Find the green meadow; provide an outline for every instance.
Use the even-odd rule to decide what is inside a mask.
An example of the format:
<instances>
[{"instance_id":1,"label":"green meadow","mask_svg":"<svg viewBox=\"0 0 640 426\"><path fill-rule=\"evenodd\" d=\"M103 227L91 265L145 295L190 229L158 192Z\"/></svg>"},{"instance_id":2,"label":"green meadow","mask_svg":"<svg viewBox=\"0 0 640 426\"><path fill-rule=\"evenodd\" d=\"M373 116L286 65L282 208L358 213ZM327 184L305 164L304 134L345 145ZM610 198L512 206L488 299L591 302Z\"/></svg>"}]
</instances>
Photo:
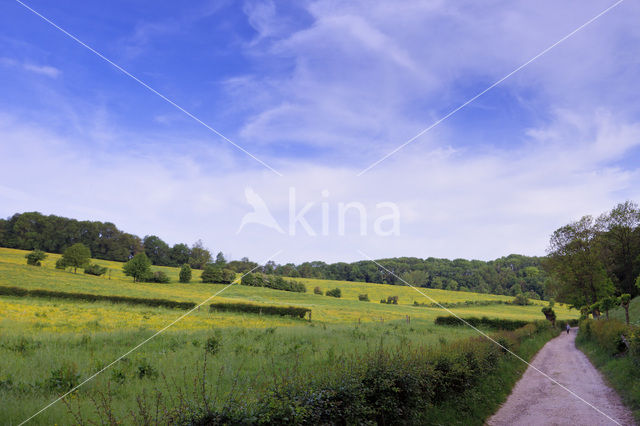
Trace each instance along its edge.
<instances>
[{"instance_id":1,"label":"green meadow","mask_svg":"<svg viewBox=\"0 0 640 426\"><path fill-rule=\"evenodd\" d=\"M413 305L433 302L410 287L338 281L303 279L308 292L297 293L233 284L212 301L245 302L262 304L305 307L312 310L311 320L255 314L210 312L207 303L116 363L68 397L54 405L32 420L33 424L100 422L153 422L151 407L170 407L188 400L217 404L240 399L250 401L270 389L280 380L310 381L319 375L325 376L347 360L382 348L429 351L478 334L467 327L434 326L435 317L449 314L438 307ZM88 377L106 366L186 313L181 310L99 302L87 302L29 297L0 296L0 423L18 424ZM58 255L50 254L41 267L26 266L24 251L1 248L0 253L0 286L161 299L201 303L226 286L215 284L201 284L197 270L190 284L177 283L178 268L161 267L171 278L170 284L134 283L122 274L122 263L95 260L110 270L103 278L54 269ZM523 306L502 303L459 305L465 302L508 302L511 297L430 289L419 289L439 303L455 304L450 309L462 317L486 317L537 321L544 318L540 310L544 302ZM315 286L325 290L341 288L342 298L313 294ZM559 319L577 318L577 313L556 304ZM398 296L398 305L379 303L390 296ZM370 302L357 300L360 294L368 294Z\"/></svg>"}]
</instances>

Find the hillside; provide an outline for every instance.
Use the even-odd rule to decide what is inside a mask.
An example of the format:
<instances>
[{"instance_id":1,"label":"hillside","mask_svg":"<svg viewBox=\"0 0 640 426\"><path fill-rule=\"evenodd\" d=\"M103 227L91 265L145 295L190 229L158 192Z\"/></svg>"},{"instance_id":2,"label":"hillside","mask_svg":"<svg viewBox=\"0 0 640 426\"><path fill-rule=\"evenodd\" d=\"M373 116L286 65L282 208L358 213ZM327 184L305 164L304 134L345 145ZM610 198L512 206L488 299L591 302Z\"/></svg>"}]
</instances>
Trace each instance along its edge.
<instances>
[{"instance_id":1,"label":"hillside","mask_svg":"<svg viewBox=\"0 0 640 426\"><path fill-rule=\"evenodd\" d=\"M312 308L314 320L335 323L405 318L406 314L415 319L432 319L445 312L436 307L414 306L414 302L429 304L433 302L409 287L355 282L312 279L299 279L307 285L307 293L294 293L268 289L233 285L215 300L297 305ZM95 262L108 268L109 272L102 277L57 270L53 267L60 255L50 254L41 267L33 267L25 264L24 256L26 251L0 248L0 285L26 288L139 297L158 298L199 303L223 288L223 284L202 284L198 278L201 271L194 271L193 281L188 284L177 283L178 268L166 267L153 267L165 271L172 281L168 284L134 283L122 273L122 262L95 260ZM454 311L463 316L491 316L516 319L541 319L540 306L545 302L535 301L531 306L519 306L499 304L483 306L479 305L455 306ZM509 302L512 297L495 295L432 289L420 289L439 303ZM342 289L341 299L313 294L313 288L317 286L325 291L336 287ZM558 305L558 317L574 317L576 313ZM380 299L398 295L398 305L380 304ZM362 302L357 299L359 294L368 294L371 302Z\"/></svg>"}]
</instances>

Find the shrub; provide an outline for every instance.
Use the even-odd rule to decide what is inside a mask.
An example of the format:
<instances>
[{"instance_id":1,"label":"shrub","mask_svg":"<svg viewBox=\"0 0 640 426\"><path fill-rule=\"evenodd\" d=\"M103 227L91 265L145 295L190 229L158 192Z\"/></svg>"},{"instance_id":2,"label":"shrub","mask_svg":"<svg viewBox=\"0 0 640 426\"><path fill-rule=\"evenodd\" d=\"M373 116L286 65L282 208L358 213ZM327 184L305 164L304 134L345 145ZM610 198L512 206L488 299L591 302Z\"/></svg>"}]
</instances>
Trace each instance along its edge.
<instances>
[{"instance_id":1,"label":"shrub","mask_svg":"<svg viewBox=\"0 0 640 426\"><path fill-rule=\"evenodd\" d=\"M364 301L369 302L370 300L368 294L359 294L358 298L360 301Z\"/></svg>"},{"instance_id":2,"label":"shrub","mask_svg":"<svg viewBox=\"0 0 640 426\"><path fill-rule=\"evenodd\" d=\"M326 296L334 297L337 298L341 298L341 289L339 288L334 288L336 289L328 290L326 292Z\"/></svg>"},{"instance_id":3,"label":"shrub","mask_svg":"<svg viewBox=\"0 0 640 426\"><path fill-rule=\"evenodd\" d=\"M163 271L155 271L144 279L145 282L160 283L169 283L169 278L165 272Z\"/></svg>"},{"instance_id":4,"label":"shrub","mask_svg":"<svg viewBox=\"0 0 640 426\"><path fill-rule=\"evenodd\" d=\"M212 407L200 412L190 411L185 423L192 424L433 424L435 419L425 418L425 407L433 407L438 404L464 405L460 409L467 409L476 402L465 400L466 392L480 383L483 378L495 373L501 359L512 356L506 354L490 341L480 338L473 338L445 345L438 349L426 351L412 351L380 349L358 355L335 366L331 375L319 376L304 384L294 382L287 377L277 381L259 395L255 405L241 404L233 407L225 406ZM528 339L535 333L545 333L545 338L552 335L548 326L538 327L532 324L514 332L501 332L492 336L507 347L516 349L521 341Z\"/></svg>"},{"instance_id":5,"label":"shrub","mask_svg":"<svg viewBox=\"0 0 640 426\"><path fill-rule=\"evenodd\" d=\"M522 293L518 293L514 298L512 302L515 305L519 305L523 306L531 304L530 303L528 297L524 294Z\"/></svg>"},{"instance_id":6,"label":"shrub","mask_svg":"<svg viewBox=\"0 0 640 426\"><path fill-rule=\"evenodd\" d=\"M66 392L74 388L78 383L80 376L77 372L75 364L66 363L58 369L52 370L50 375L45 382L45 387L52 391L60 393Z\"/></svg>"},{"instance_id":7,"label":"shrub","mask_svg":"<svg viewBox=\"0 0 640 426\"><path fill-rule=\"evenodd\" d=\"M87 266L86 266L83 273L98 276L100 276L106 273L107 269L106 267L103 267L97 264L91 264Z\"/></svg>"},{"instance_id":8,"label":"shrub","mask_svg":"<svg viewBox=\"0 0 640 426\"><path fill-rule=\"evenodd\" d=\"M208 338L206 342L204 347L206 352L212 355L216 355L219 351L221 346L221 342L220 341L217 337L213 336L209 338Z\"/></svg>"},{"instance_id":9,"label":"shrub","mask_svg":"<svg viewBox=\"0 0 640 426\"><path fill-rule=\"evenodd\" d=\"M140 379L147 377L153 379L158 376L158 372L146 359L142 359L140 363L137 368L137 377Z\"/></svg>"},{"instance_id":10,"label":"shrub","mask_svg":"<svg viewBox=\"0 0 640 426\"><path fill-rule=\"evenodd\" d=\"M72 293L37 289L31 290L16 287L0 286L0 295L24 297L56 298L61 299L78 300L90 302L101 301L116 303L122 303L134 305L141 305L155 307L175 308L179 309L188 310L193 308L197 305L192 302L180 302L163 299L151 299L121 296L116 296L79 293Z\"/></svg>"},{"instance_id":11,"label":"shrub","mask_svg":"<svg viewBox=\"0 0 640 426\"><path fill-rule=\"evenodd\" d=\"M398 303L398 296L389 296L387 299L387 304L393 304L397 305Z\"/></svg>"},{"instance_id":12,"label":"shrub","mask_svg":"<svg viewBox=\"0 0 640 426\"><path fill-rule=\"evenodd\" d=\"M473 317L465 318L464 319L467 323L475 327L484 326L505 330L515 330L529 324L529 322L521 320L514 320L482 317L482 318ZM458 318L454 316L438 316L435 320L435 325L460 326L465 324Z\"/></svg>"},{"instance_id":13,"label":"shrub","mask_svg":"<svg viewBox=\"0 0 640 426\"><path fill-rule=\"evenodd\" d=\"M191 281L192 275L192 270L189 264L183 264L180 270L179 275L179 282L184 283L188 283Z\"/></svg>"},{"instance_id":14,"label":"shrub","mask_svg":"<svg viewBox=\"0 0 640 426\"><path fill-rule=\"evenodd\" d=\"M145 253L137 254L123 265L123 270L125 275L133 277L134 282L139 282L144 280L151 274L150 270L151 262Z\"/></svg>"},{"instance_id":15,"label":"shrub","mask_svg":"<svg viewBox=\"0 0 640 426\"><path fill-rule=\"evenodd\" d=\"M260 314L271 315L290 316L295 317L304 318L306 314L312 312L309 308L286 306L260 305L245 303L235 303L218 302L210 304L210 311L235 312L243 312Z\"/></svg>"},{"instance_id":16,"label":"shrub","mask_svg":"<svg viewBox=\"0 0 640 426\"><path fill-rule=\"evenodd\" d=\"M306 287L304 283L293 280L285 280L282 276L267 275L260 273L250 273L245 275L244 275L241 281L241 285L272 288L272 289L302 293L306 292Z\"/></svg>"},{"instance_id":17,"label":"shrub","mask_svg":"<svg viewBox=\"0 0 640 426\"><path fill-rule=\"evenodd\" d=\"M585 320L580 325L581 335L583 330L585 337L595 342L610 355L615 355L623 352L627 349L622 337L623 335L627 337L631 336L633 330L625 324L616 320L603 321Z\"/></svg>"},{"instance_id":18,"label":"shrub","mask_svg":"<svg viewBox=\"0 0 640 426\"><path fill-rule=\"evenodd\" d=\"M67 266L63 257L61 257L56 261L55 268L58 269L62 270L66 269Z\"/></svg>"},{"instance_id":19,"label":"shrub","mask_svg":"<svg viewBox=\"0 0 640 426\"><path fill-rule=\"evenodd\" d=\"M317 286L314 289L314 294L321 295L323 295L323 292L321 288Z\"/></svg>"},{"instance_id":20,"label":"shrub","mask_svg":"<svg viewBox=\"0 0 640 426\"><path fill-rule=\"evenodd\" d=\"M231 270L223 268L214 264L209 264L205 266L205 267L201 276L202 282L205 283L218 283L227 284L232 283L235 278L235 272Z\"/></svg>"},{"instance_id":21,"label":"shrub","mask_svg":"<svg viewBox=\"0 0 640 426\"><path fill-rule=\"evenodd\" d=\"M27 263L28 265L37 266L41 266L41 261L42 261L47 257L46 253L40 250L37 249L25 255L26 260L27 258Z\"/></svg>"}]
</instances>

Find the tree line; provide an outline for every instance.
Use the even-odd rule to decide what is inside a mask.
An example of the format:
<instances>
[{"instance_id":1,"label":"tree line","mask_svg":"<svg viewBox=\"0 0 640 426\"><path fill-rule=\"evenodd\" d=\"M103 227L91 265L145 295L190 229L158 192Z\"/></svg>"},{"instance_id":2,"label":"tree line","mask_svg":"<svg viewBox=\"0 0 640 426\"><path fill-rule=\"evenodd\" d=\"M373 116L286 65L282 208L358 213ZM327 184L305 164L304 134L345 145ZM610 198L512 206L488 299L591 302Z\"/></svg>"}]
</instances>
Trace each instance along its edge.
<instances>
[{"instance_id":1,"label":"tree line","mask_svg":"<svg viewBox=\"0 0 640 426\"><path fill-rule=\"evenodd\" d=\"M0 246L25 250L40 250L53 253L62 253L75 244L80 243L89 249L93 257L99 259L125 262L143 251L154 265L163 266L180 266L188 263L192 268L200 269L214 261L210 251L204 247L201 240L190 246L180 243L170 246L160 238L154 235L148 235L143 238L120 230L112 222L83 221L52 215L46 216L37 212L17 213L8 219L0 219ZM226 264L223 254L219 252L214 263ZM244 259L230 266L243 266L249 259Z\"/></svg>"},{"instance_id":2,"label":"tree line","mask_svg":"<svg viewBox=\"0 0 640 426\"><path fill-rule=\"evenodd\" d=\"M588 215L556 230L551 237L548 249L548 255L542 264L552 278L549 289L556 294L558 300L567 302L578 308L587 307L593 311L598 311L598 304L612 297L627 295L635 298L640 292L640 209L636 203L629 201L616 205L611 211L602 214L596 218Z\"/></svg>"},{"instance_id":3,"label":"tree line","mask_svg":"<svg viewBox=\"0 0 640 426\"><path fill-rule=\"evenodd\" d=\"M200 240L191 246L181 243L170 246L156 235L148 235L143 238L121 231L112 222L80 221L52 215L45 216L37 212L29 212L14 215L6 220L0 218L0 246L26 250L38 249L49 252L62 253L76 243L81 243L88 247L94 258L125 262L144 252L152 264L160 266L181 266L187 263L191 268L202 269L210 263L240 273L252 271L281 276L403 285L407 283L420 287L510 295L523 294L533 299L550 298L547 290L548 274L541 268L542 258L514 254L491 261L406 257L377 260L384 269L369 261L327 263L319 261L306 262L299 264L289 263L281 265L271 261L261 266L245 257L240 260L227 261L221 252L214 258Z\"/></svg>"}]
</instances>

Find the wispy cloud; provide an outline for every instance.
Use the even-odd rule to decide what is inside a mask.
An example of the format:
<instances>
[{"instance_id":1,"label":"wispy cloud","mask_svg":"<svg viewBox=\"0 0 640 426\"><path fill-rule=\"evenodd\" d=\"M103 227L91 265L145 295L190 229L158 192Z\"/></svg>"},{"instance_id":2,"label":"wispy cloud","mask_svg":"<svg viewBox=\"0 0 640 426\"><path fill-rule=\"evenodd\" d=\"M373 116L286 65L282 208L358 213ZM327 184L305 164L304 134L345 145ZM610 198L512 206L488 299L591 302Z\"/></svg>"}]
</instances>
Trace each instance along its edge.
<instances>
[{"instance_id":1,"label":"wispy cloud","mask_svg":"<svg viewBox=\"0 0 640 426\"><path fill-rule=\"evenodd\" d=\"M7 67L17 68L52 78L56 78L62 73L59 69L49 65L38 65L33 63L27 62L23 62L12 58L2 57L0 60L0 65Z\"/></svg>"},{"instance_id":2,"label":"wispy cloud","mask_svg":"<svg viewBox=\"0 0 640 426\"><path fill-rule=\"evenodd\" d=\"M54 67L46 65L37 65L28 63L23 65L24 69L28 71L47 76L47 77L56 78L61 74L60 70Z\"/></svg>"}]
</instances>

